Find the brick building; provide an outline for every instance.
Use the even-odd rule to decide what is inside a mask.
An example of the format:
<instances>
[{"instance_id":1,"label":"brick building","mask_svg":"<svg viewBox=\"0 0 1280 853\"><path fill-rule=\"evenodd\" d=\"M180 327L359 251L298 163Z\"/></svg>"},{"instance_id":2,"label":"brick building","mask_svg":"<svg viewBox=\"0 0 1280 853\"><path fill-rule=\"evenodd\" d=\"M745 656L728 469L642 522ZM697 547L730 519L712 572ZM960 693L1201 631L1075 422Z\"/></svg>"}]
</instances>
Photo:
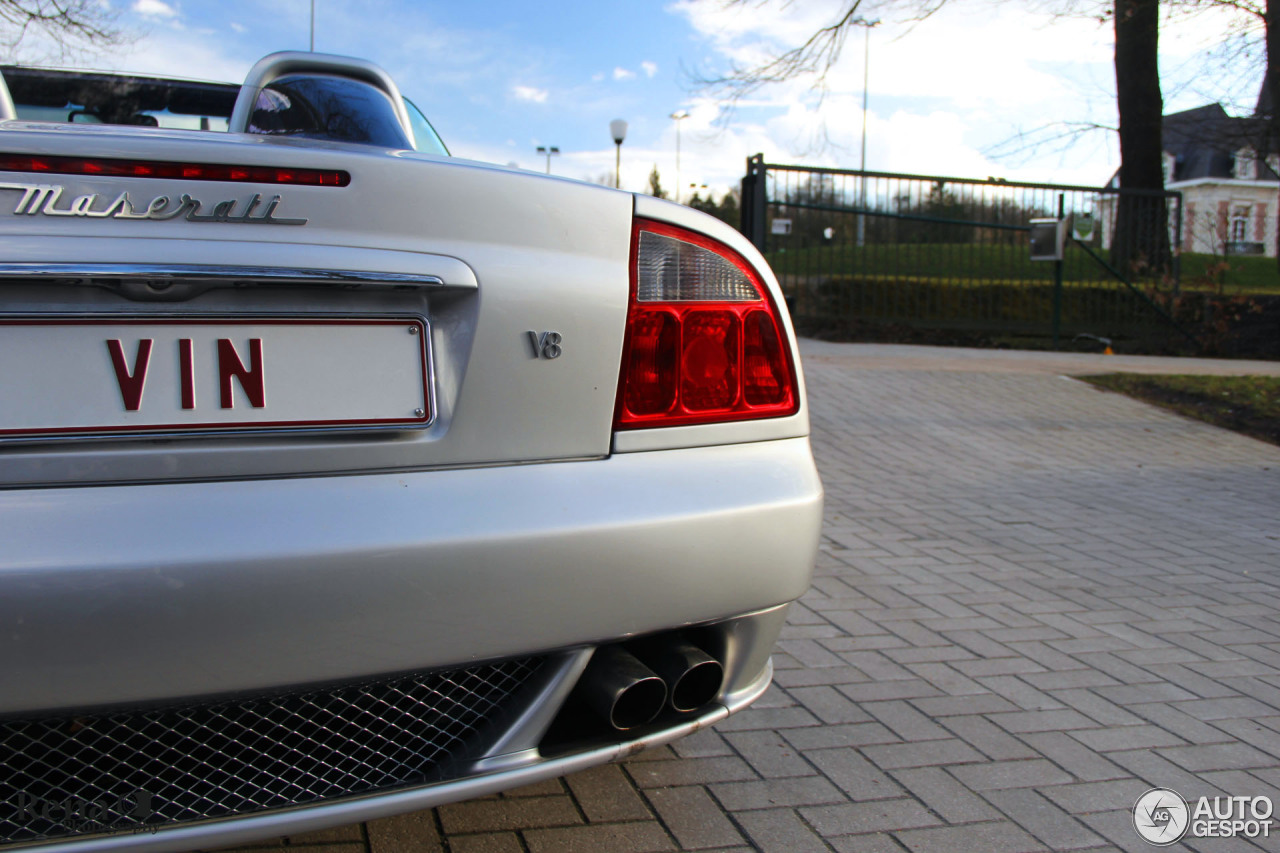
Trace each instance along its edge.
<instances>
[{"instance_id":1,"label":"brick building","mask_svg":"<svg viewBox=\"0 0 1280 853\"><path fill-rule=\"evenodd\" d=\"M1280 146L1270 142L1268 128L1272 105L1268 88L1264 85L1253 117L1230 117L1219 103L1164 116L1163 131L1165 188L1182 192L1184 205L1180 234L1171 234L1172 242L1183 251L1214 254L1251 254L1275 256L1277 248L1277 209L1280 203ZM1104 245L1109 241L1114 209L1107 199L1100 212ZM1118 187L1118 172L1108 185Z\"/></svg>"}]
</instances>

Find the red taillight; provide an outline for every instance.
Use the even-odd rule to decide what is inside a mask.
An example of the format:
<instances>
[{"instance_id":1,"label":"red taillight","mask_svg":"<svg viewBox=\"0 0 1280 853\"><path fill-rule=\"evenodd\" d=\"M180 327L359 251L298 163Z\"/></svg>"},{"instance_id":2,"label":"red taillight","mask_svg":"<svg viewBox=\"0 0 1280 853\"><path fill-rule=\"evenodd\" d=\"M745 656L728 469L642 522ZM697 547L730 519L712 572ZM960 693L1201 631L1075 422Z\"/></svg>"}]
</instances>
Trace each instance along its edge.
<instances>
[{"instance_id":1,"label":"red taillight","mask_svg":"<svg viewBox=\"0 0 1280 853\"><path fill-rule=\"evenodd\" d=\"M795 414L799 404L795 370L775 305L758 274L738 253L719 242L684 228L638 219L633 234L630 302L615 422L618 430L742 420Z\"/></svg>"},{"instance_id":2,"label":"red taillight","mask_svg":"<svg viewBox=\"0 0 1280 853\"><path fill-rule=\"evenodd\" d=\"M346 187L350 182L350 173L340 170L298 169L254 166L186 163L95 158L90 159L70 157L0 154L0 171L144 178L164 178L200 181L246 182L271 184Z\"/></svg>"}]
</instances>

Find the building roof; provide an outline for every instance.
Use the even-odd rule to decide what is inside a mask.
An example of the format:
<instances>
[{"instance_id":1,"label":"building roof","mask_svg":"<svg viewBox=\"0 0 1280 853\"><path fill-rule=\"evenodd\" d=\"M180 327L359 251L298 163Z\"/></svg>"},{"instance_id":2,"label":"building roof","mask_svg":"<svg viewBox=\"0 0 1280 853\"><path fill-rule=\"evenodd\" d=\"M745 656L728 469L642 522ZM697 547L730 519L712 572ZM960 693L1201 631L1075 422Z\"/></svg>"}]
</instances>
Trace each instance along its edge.
<instances>
[{"instance_id":1,"label":"building roof","mask_svg":"<svg viewBox=\"0 0 1280 853\"><path fill-rule=\"evenodd\" d=\"M1263 118L1231 118L1218 103L1164 116L1163 124L1163 149L1175 156L1175 169L1171 181L1183 181L1201 178L1232 178L1236 153L1247 146L1257 153L1257 180L1277 180L1278 175L1265 164L1265 157L1277 147L1269 143L1269 123Z\"/></svg>"}]
</instances>

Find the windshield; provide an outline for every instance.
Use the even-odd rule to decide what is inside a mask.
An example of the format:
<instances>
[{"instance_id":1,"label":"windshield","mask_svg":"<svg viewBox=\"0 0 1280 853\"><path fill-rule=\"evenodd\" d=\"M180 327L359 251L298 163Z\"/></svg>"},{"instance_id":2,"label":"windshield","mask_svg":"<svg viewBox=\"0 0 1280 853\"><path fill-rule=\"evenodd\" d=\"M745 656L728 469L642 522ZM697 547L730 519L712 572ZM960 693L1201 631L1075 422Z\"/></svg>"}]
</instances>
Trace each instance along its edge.
<instances>
[{"instance_id":1,"label":"windshield","mask_svg":"<svg viewBox=\"0 0 1280 853\"><path fill-rule=\"evenodd\" d=\"M186 130L228 131L230 116L241 87L235 85L86 72L2 66L0 70L11 93L19 119L31 121L131 125ZM415 150L449 157L448 149L425 116L408 98L403 99L415 137ZM371 142L359 133L328 133L335 128L350 126L328 114L320 127L297 128L291 127L271 130L315 137ZM337 85L347 97L336 99L361 108L361 99L353 97L341 81L329 81L329 89ZM396 148L395 133L376 134L380 143ZM281 81L315 88L313 81Z\"/></svg>"},{"instance_id":2,"label":"windshield","mask_svg":"<svg viewBox=\"0 0 1280 853\"><path fill-rule=\"evenodd\" d=\"M225 130L239 87L231 85L43 69L3 67L3 74L20 119L40 121L119 124L184 129Z\"/></svg>"},{"instance_id":3,"label":"windshield","mask_svg":"<svg viewBox=\"0 0 1280 853\"><path fill-rule=\"evenodd\" d=\"M415 150L422 152L450 156L447 148L428 120L412 101L407 98L403 98L414 134L415 140Z\"/></svg>"}]
</instances>

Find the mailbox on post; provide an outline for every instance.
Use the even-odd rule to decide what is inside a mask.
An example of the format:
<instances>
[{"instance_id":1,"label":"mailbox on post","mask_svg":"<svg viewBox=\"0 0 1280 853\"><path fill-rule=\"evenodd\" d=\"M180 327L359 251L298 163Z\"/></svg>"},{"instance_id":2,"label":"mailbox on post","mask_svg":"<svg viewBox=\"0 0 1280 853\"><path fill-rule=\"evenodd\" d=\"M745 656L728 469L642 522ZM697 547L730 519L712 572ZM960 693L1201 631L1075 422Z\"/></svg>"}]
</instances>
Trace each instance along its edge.
<instances>
[{"instance_id":1,"label":"mailbox on post","mask_svg":"<svg viewBox=\"0 0 1280 853\"><path fill-rule=\"evenodd\" d=\"M1039 218L1030 220L1030 259L1034 261L1063 261L1066 233L1067 235L1067 223L1066 219L1050 218Z\"/></svg>"}]
</instances>

